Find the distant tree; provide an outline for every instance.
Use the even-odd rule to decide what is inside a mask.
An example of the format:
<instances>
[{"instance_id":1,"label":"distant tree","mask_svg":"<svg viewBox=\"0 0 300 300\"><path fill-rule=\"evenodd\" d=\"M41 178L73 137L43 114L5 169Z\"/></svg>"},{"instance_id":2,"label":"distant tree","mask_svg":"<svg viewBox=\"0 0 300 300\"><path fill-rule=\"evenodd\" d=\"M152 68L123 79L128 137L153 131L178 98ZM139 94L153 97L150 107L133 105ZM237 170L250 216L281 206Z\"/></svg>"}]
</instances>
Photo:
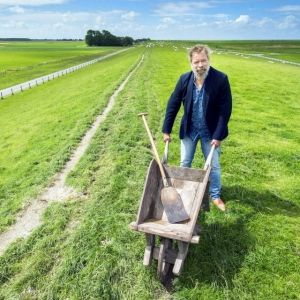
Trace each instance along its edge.
<instances>
[{"instance_id":1,"label":"distant tree","mask_svg":"<svg viewBox=\"0 0 300 300\"><path fill-rule=\"evenodd\" d=\"M96 31L92 30L88 30L86 35L85 37L85 41L88 46L93 46L95 41L95 39Z\"/></svg>"},{"instance_id":2,"label":"distant tree","mask_svg":"<svg viewBox=\"0 0 300 300\"><path fill-rule=\"evenodd\" d=\"M103 34L99 31L95 31L95 33L93 41L93 46L103 46L104 44L104 38Z\"/></svg>"},{"instance_id":3,"label":"distant tree","mask_svg":"<svg viewBox=\"0 0 300 300\"><path fill-rule=\"evenodd\" d=\"M128 46L132 45L134 41L133 38L132 38L128 36L123 37L125 38L121 38L122 47L123 46Z\"/></svg>"},{"instance_id":4,"label":"distant tree","mask_svg":"<svg viewBox=\"0 0 300 300\"><path fill-rule=\"evenodd\" d=\"M140 43L147 42L151 40L150 38L140 38L142 39L138 39L134 40L134 43Z\"/></svg>"},{"instance_id":5,"label":"distant tree","mask_svg":"<svg viewBox=\"0 0 300 300\"><path fill-rule=\"evenodd\" d=\"M122 37L118 37L112 34L108 31L106 30L102 30L102 32L93 30L90 29L85 36L85 41L88 46L131 46L134 42L133 38L129 37L130 36Z\"/></svg>"},{"instance_id":6,"label":"distant tree","mask_svg":"<svg viewBox=\"0 0 300 300\"><path fill-rule=\"evenodd\" d=\"M30 41L33 39L25 38L0 38L0 41Z\"/></svg>"}]
</instances>

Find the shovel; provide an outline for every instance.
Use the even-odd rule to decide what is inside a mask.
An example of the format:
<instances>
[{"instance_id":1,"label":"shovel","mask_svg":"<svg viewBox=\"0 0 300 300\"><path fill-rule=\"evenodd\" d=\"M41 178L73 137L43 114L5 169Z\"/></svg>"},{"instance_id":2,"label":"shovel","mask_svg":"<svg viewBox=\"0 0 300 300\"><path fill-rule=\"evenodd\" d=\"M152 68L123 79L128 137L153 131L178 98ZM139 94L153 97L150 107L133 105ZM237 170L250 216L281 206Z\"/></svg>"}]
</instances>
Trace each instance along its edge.
<instances>
[{"instance_id":1,"label":"shovel","mask_svg":"<svg viewBox=\"0 0 300 300\"><path fill-rule=\"evenodd\" d=\"M174 187L170 186L167 180L165 172L161 162L151 133L146 120L145 116L148 113L141 113L139 114L142 118L151 143L154 154L155 159L159 167L161 174L164 187L161 190L161 201L164 207L165 212L169 223L175 223L190 219L185 209L180 195Z\"/></svg>"}]
</instances>

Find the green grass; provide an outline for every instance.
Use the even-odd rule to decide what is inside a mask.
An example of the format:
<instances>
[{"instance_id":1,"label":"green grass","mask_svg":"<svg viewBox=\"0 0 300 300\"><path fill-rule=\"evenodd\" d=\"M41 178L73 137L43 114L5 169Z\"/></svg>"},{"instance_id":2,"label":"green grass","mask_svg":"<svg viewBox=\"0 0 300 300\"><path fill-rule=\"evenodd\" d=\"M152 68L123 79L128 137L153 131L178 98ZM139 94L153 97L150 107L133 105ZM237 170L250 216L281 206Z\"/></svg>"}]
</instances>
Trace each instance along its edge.
<instances>
[{"instance_id":1,"label":"green grass","mask_svg":"<svg viewBox=\"0 0 300 300\"><path fill-rule=\"evenodd\" d=\"M145 61L118 99L115 106L97 133L88 151L75 170L68 178L68 182L87 195L88 199L52 204L44 217L44 223L30 238L13 244L0 259L0 299L12 299L21 297L29 299L162 299L175 299L299 299L300 281L299 271L300 259L299 217L300 213L299 134L300 126L296 119L300 109L298 79L300 70L296 67L226 55L216 55L212 57L213 65L227 73L231 82L234 101L234 107L228 140L224 142L222 158L224 196L228 209L225 214L214 209L201 216L202 233L199 245L191 245L182 275L174 281L173 290L168 294L156 279L156 264L147 269L141 265L145 243L143 235L129 231L126 225L135 219L151 154L148 139L137 113L147 110L149 124L156 137L160 154L163 148L160 130L167 100L179 75L189 68L184 52L160 47L147 50ZM179 120L177 120L170 150L170 164L179 164L179 143L177 135ZM198 154L193 167L202 167L203 160Z\"/></svg>"},{"instance_id":2,"label":"green grass","mask_svg":"<svg viewBox=\"0 0 300 300\"><path fill-rule=\"evenodd\" d=\"M44 42L34 42L0 42L0 89L1 89L39 77L57 71L94 59L120 49L120 47L87 47L84 42L54 42L50 41Z\"/></svg>"},{"instance_id":3,"label":"green grass","mask_svg":"<svg viewBox=\"0 0 300 300\"><path fill-rule=\"evenodd\" d=\"M238 51L238 52L245 53L255 54L259 53L264 55L264 56L300 63L300 40L295 40L275 41L277 40L269 41L263 41L265 40L258 41L252 40L254 41L228 41L224 42L224 41L216 43L211 42L212 47L219 49Z\"/></svg>"},{"instance_id":4,"label":"green grass","mask_svg":"<svg viewBox=\"0 0 300 300\"><path fill-rule=\"evenodd\" d=\"M102 111L114 89L125 77L138 59L141 50L130 50L125 53L116 56L76 72L47 83L47 84L14 96L0 102L0 200L0 231L14 222L16 213L49 182L50 177L61 169L70 156L71 151L75 148L79 141L98 113Z\"/></svg>"},{"instance_id":5,"label":"green grass","mask_svg":"<svg viewBox=\"0 0 300 300\"><path fill-rule=\"evenodd\" d=\"M270 57L278 59L286 60L292 62L300 63L300 40L239 40L241 41L233 40L220 40L222 41L214 40L202 41L185 41L167 42L167 44L172 45L174 44L178 46L189 47L193 46L196 43L203 43L208 45L212 49L216 51L237 52L245 54L262 54L266 57Z\"/></svg>"}]
</instances>

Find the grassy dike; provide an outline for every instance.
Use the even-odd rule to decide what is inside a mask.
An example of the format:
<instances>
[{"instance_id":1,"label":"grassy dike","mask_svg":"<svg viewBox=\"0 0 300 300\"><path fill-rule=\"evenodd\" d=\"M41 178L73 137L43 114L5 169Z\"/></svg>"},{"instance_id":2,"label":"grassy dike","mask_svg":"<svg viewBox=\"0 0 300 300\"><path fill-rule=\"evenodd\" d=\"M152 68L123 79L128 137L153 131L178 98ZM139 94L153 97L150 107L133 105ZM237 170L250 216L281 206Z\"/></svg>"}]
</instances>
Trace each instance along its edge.
<instances>
[{"instance_id":1,"label":"grassy dike","mask_svg":"<svg viewBox=\"0 0 300 300\"><path fill-rule=\"evenodd\" d=\"M1 299L13 299L20 296L27 299L255 299L297 299L299 290L299 252L300 244L298 232L300 208L299 189L299 135L299 126L295 119L300 106L297 97L300 91L295 79L299 77L299 68L230 56L213 55L213 64L228 73L231 81L234 98L234 109L231 124L231 134L223 148L224 197L229 210L224 214L214 209L201 217L202 231L200 245L191 245L183 273L174 283L174 289L169 295L156 279L155 265L148 269L142 266L144 246L144 236L128 230L127 224L135 219L147 169L151 156L148 139L137 113L144 111L149 112L149 124L158 140L158 144L161 154L163 147L160 137L160 129L167 99L179 75L189 68L183 51L175 52L171 49L155 48L147 51L144 63L118 98L116 105L100 128L87 153L69 179L69 183L88 195L88 199L52 204L44 217L44 223L28 240L15 243L0 259L0 269ZM170 164L178 164L178 139L175 133L170 152ZM203 160L198 157L195 162L195 167L202 167Z\"/></svg>"},{"instance_id":2,"label":"grassy dike","mask_svg":"<svg viewBox=\"0 0 300 300\"><path fill-rule=\"evenodd\" d=\"M49 182L51 176L60 170L69 158L71 153L95 118L103 109L106 105L109 97L120 82L124 80L130 70L138 60L141 53L141 49L132 49L89 67L50 82L44 85L11 97L0 102L0 216L0 232L15 220L16 212L32 198L36 196Z\"/></svg>"},{"instance_id":3,"label":"grassy dike","mask_svg":"<svg viewBox=\"0 0 300 300\"><path fill-rule=\"evenodd\" d=\"M84 42L55 42L51 41L41 42L0 42L0 89L3 89L45 75L97 58L121 49L120 47L87 47Z\"/></svg>"}]
</instances>

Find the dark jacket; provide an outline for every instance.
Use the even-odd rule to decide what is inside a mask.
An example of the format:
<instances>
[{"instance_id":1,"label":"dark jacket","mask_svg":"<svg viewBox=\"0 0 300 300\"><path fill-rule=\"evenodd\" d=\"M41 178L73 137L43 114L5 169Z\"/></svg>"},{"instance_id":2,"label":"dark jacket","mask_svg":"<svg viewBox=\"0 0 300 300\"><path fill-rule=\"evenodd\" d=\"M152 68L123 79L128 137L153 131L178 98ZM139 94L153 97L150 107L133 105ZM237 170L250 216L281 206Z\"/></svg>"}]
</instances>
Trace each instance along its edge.
<instances>
[{"instance_id":1,"label":"dark jacket","mask_svg":"<svg viewBox=\"0 0 300 300\"><path fill-rule=\"evenodd\" d=\"M230 86L227 75L211 67L210 68L205 81L205 95L203 101L203 110L207 126L212 139L221 140L225 139L228 134L228 123L230 118L232 107L232 100ZM168 102L162 132L170 134L177 114L182 103L184 107L184 114L181 123L179 135L180 139L183 139L186 135L190 128L193 104L193 87L194 83L193 81L194 77L192 71L182 74Z\"/></svg>"}]
</instances>

